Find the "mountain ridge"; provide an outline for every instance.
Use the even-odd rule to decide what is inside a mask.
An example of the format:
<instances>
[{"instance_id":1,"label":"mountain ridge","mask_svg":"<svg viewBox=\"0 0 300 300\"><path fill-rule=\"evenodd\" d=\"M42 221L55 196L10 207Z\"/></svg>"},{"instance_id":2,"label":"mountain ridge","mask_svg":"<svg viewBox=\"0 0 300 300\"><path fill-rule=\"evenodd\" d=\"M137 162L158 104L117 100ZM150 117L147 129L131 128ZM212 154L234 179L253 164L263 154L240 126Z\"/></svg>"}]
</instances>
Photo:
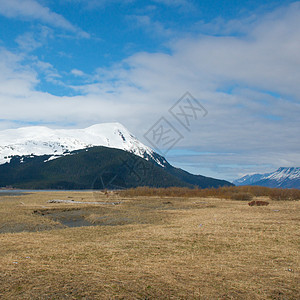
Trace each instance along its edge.
<instances>
[{"instance_id":1,"label":"mountain ridge","mask_svg":"<svg viewBox=\"0 0 300 300\"><path fill-rule=\"evenodd\" d=\"M295 188L300 189L300 167L280 167L275 171L270 173L260 174L246 175L232 182L236 185L256 185L269 187L276 188Z\"/></svg>"}]
</instances>

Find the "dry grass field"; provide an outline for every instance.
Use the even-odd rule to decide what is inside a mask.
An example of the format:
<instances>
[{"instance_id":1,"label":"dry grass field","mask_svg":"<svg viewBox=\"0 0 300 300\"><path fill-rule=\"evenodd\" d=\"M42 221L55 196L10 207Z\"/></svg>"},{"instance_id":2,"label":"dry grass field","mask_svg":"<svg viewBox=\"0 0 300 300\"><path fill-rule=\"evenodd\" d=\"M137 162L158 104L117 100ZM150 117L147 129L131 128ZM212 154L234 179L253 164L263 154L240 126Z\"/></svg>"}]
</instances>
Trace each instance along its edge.
<instances>
[{"instance_id":1,"label":"dry grass field","mask_svg":"<svg viewBox=\"0 0 300 300\"><path fill-rule=\"evenodd\" d=\"M210 197L142 196L126 196L115 193L87 192L37 192L28 194L13 196L0 195L0 299L300 299L300 250L300 201L275 201L263 196L253 198L260 200L267 200L271 204L262 207L248 206L247 201L243 201ZM98 201L103 204L71 203L47 203L54 199L94 202ZM117 206L109 203L121 201Z\"/></svg>"}]
</instances>

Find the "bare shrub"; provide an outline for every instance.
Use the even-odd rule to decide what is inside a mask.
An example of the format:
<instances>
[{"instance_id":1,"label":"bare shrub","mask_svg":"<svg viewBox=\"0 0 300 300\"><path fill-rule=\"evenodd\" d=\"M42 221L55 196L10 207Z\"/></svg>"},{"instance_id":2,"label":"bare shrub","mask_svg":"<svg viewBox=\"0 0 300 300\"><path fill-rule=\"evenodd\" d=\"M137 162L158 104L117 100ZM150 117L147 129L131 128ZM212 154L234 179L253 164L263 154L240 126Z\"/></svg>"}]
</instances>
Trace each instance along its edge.
<instances>
[{"instance_id":1,"label":"bare shrub","mask_svg":"<svg viewBox=\"0 0 300 300\"><path fill-rule=\"evenodd\" d=\"M257 186L228 186L226 187L201 189L195 188L194 189L188 188L173 187L167 188L157 188L141 187L129 189L127 190L119 191L119 195L125 197L151 196L162 197L213 197L223 199L228 199L250 201L254 197L268 197L272 200L300 200L300 190L294 189L286 189L272 188Z\"/></svg>"},{"instance_id":2,"label":"bare shrub","mask_svg":"<svg viewBox=\"0 0 300 300\"><path fill-rule=\"evenodd\" d=\"M271 189L270 193L269 194L270 199L275 200L299 200L300 198L300 190L294 189Z\"/></svg>"}]
</instances>

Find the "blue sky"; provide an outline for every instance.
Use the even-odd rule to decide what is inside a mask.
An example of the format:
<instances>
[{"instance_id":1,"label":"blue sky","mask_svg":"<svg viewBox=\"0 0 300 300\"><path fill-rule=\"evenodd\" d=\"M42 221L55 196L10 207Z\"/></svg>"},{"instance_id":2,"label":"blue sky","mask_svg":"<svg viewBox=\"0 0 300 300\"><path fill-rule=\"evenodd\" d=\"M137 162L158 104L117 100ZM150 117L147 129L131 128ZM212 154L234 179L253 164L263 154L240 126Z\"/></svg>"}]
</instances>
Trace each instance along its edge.
<instances>
[{"instance_id":1,"label":"blue sky","mask_svg":"<svg viewBox=\"0 0 300 300\"><path fill-rule=\"evenodd\" d=\"M52 127L83 127L102 122L120 122L147 144L144 134L161 117L169 118L184 137L166 156L170 162L195 173L232 180L245 173L270 171L281 166L299 166L300 60L300 2L290 1L226 1L158 0L148 1L122 0L56 0L0 0L0 66L2 71L0 77L0 129L12 128L35 124L40 124ZM194 123L190 131L185 131L167 111L187 90L208 110L208 115Z\"/></svg>"}]
</instances>

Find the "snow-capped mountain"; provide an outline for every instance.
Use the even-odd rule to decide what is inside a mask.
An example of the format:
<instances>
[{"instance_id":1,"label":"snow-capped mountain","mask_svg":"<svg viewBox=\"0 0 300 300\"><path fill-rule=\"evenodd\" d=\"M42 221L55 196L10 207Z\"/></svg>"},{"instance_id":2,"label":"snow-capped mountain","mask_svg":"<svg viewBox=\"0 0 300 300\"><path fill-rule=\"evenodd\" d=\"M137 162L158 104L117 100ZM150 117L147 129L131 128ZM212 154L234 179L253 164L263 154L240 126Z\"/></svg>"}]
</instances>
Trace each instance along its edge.
<instances>
[{"instance_id":1,"label":"snow-capped mountain","mask_svg":"<svg viewBox=\"0 0 300 300\"><path fill-rule=\"evenodd\" d=\"M47 127L39 126L34 126L0 131L0 164L9 163L13 156L24 156L52 155L50 160L66 155L75 150L83 149L95 146L102 146L124 150L130 152L147 160L152 159L162 167L166 162L162 157L157 154L150 148L146 146L142 143L134 136L122 125L118 123L104 123L94 125L84 129L51 129Z\"/></svg>"},{"instance_id":2,"label":"snow-capped mountain","mask_svg":"<svg viewBox=\"0 0 300 300\"><path fill-rule=\"evenodd\" d=\"M202 188L232 185L226 181L193 174L172 166L164 158L142 143L128 131L125 127L118 123L107 123L94 125L84 129L52 129L45 127L29 127L0 131L0 187L9 187L27 189L102 189L128 188L141 186L160 187L178 186L187 187L197 186Z\"/></svg>"},{"instance_id":3,"label":"snow-capped mountain","mask_svg":"<svg viewBox=\"0 0 300 300\"><path fill-rule=\"evenodd\" d=\"M256 185L269 187L288 188L296 188L300 189L300 167L282 167L274 172L265 174L261 174L247 175L239 179L232 182L237 185Z\"/></svg>"},{"instance_id":4,"label":"snow-capped mountain","mask_svg":"<svg viewBox=\"0 0 300 300\"><path fill-rule=\"evenodd\" d=\"M260 180L266 176L270 175L272 173L267 173L263 174L255 174L245 175L242 177L233 181L233 185L234 184L238 186L243 185L250 185Z\"/></svg>"}]
</instances>

